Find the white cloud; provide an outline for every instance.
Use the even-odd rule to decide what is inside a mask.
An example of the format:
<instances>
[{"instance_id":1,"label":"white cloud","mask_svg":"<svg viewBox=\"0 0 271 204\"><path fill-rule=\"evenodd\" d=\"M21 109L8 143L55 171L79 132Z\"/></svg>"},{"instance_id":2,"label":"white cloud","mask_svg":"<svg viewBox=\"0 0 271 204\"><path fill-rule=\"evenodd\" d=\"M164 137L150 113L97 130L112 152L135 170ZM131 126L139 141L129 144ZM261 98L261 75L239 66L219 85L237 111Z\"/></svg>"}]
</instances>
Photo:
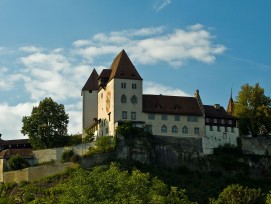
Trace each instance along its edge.
<instances>
[{"instance_id":1,"label":"white cloud","mask_svg":"<svg viewBox=\"0 0 271 204\"><path fill-rule=\"evenodd\" d=\"M168 86L153 82L149 81L145 82L144 81L144 85L143 92L145 94L152 94L157 95L162 94L162 95L179 96L191 96L191 95L180 89L175 88Z\"/></svg>"},{"instance_id":2,"label":"white cloud","mask_svg":"<svg viewBox=\"0 0 271 204\"><path fill-rule=\"evenodd\" d=\"M32 46L23 46L25 47L20 47L19 50L22 51L31 53L34 52L40 52L44 49L38 47Z\"/></svg>"},{"instance_id":3,"label":"white cloud","mask_svg":"<svg viewBox=\"0 0 271 204\"><path fill-rule=\"evenodd\" d=\"M1 131L0 129L2 135L2 139L6 140L13 139L18 139L27 138L20 133L20 131L22 127L22 120L23 116L30 115L32 110L32 107L38 104L34 103L21 103L15 106L11 106L6 103L2 104L0 104L0 113L1 111L0 117Z\"/></svg>"},{"instance_id":4,"label":"white cloud","mask_svg":"<svg viewBox=\"0 0 271 204\"><path fill-rule=\"evenodd\" d=\"M171 3L171 0L164 0L160 1L160 0L156 3L158 4L154 6L154 8L156 11L157 12L158 12L164 8Z\"/></svg>"},{"instance_id":5,"label":"white cloud","mask_svg":"<svg viewBox=\"0 0 271 204\"><path fill-rule=\"evenodd\" d=\"M177 29L168 33L164 27L150 28L144 28L136 30L127 30L116 32L112 32L108 34L100 33L94 36L94 37L88 41L91 42L91 46L75 47L75 53L82 56L91 63L97 58L106 55L114 55L120 52L124 48L128 52L131 59L137 63L146 64L155 64L163 61L174 68L182 67L182 65L191 60L199 61L205 63L212 63L216 60L216 55L222 54L226 50L225 46L214 43L214 36L212 36L208 30L205 30L203 25L199 24L189 26L187 29ZM86 40L84 45L87 45ZM79 44L75 42L74 44Z\"/></svg>"}]
</instances>

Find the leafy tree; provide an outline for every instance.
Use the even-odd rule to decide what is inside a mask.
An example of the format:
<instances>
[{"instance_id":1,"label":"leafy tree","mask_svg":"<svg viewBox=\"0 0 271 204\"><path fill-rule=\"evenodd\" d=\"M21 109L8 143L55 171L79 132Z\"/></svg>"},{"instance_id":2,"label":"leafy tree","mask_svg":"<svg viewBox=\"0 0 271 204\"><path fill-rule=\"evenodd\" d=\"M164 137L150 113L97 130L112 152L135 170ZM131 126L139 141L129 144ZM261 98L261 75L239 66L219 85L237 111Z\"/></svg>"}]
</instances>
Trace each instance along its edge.
<instances>
[{"instance_id":1,"label":"leafy tree","mask_svg":"<svg viewBox=\"0 0 271 204\"><path fill-rule=\"evenodd\" d=\"M46 98L42 101L41 101L37 107L33 107L32 112L30 116L24 116L22 120L23 124L21 131L24 135L28 135L31 145L36 149L48 148L57 146L57 142L64 136L67 135L68 116L65 112L63 104L58 104L50 98Z\"/></svg>"},{"instance_id":2,"label":"leafy tree","mask_svg":"<svg viewBox=\"0 0 271 204\"><path fill-rule=\"evenodd\" d=\"M152 178L149 174L143 173L138 170L133 170L130 175L127 171L122 171L115 163L111 163L109 170L105 170L100 167L95 167L93 171L90 173L80 168L66 183L62 184L62 193L59 197L59 203L63 203L67 204L72 203L89 203L98 204L105 203L109 204L130 203L146 204L149 203L155 204L170 203L191 204L184 191L177 188L170 188L160 180L156 178Z\"/></svg>"},{"instance_id":3,"label":"leafy tree","mask_svg":"<svg viewBox=\"0 0 271 204\"><path fill-rule=\"evenodd\" d=\"M9 166L11 170L18 170L29 167L29 163L23 158L22 157L22 156L18 154L14 156L13 156L10 158L9 158L7 162L8 162L8 166Z\"/></svg>"},{"instance_id":4,"label":"leafy tree","mask_svg":"<svg viewBox=\"0 0 271 204\"><path fill-rule=\"evenodd\" d=\"M253 87L248 84L242 85L241 90L238 94L237 99L235 106L235 116L239 117L238 126L240 131L240 135L251 135L254 137L262 135L267 135L271 130L271 101L270 97L264 95L264 89L260 87L257 82Z\"/></svg>"},{"instance_id":5,"label":"leafy tree","mask_svg":"<svg viewBox=\"0 0 271 204\"><path fill-rule=\"evenodd\" d=\"M218 198L219 199L210 199L210 203L213 204L262 204L260 203L264 204L265 202L265 197L260 188L258 189L245 187L241 185L237 184L232 184L234 185L230 185L223 190L220 194Z\"/></svg>"},{"instance_id":6,"label":"leafy tree","mask_svg":"<svg viewBox=\"0 0 271 204\"><path fill-rule=\"evenodd\" d=\"M94 140L94 135L91 128L86 128L85 131L85 136L83 138L83 142L87 143L95 141Z\"/></svg>"},{"instance_id":7,"label":"leafy tree","mask_svg":"<svg viewBox=\"0 0 271 204\"><path fill-rule=\"evenodd\" d=\"M61 157L63 162L69 162L71 160L72 156L76 155L74 154L74 150L72 149L68 149L70 150L66 150L63 152Z\"/></svg>"}]
</instances>

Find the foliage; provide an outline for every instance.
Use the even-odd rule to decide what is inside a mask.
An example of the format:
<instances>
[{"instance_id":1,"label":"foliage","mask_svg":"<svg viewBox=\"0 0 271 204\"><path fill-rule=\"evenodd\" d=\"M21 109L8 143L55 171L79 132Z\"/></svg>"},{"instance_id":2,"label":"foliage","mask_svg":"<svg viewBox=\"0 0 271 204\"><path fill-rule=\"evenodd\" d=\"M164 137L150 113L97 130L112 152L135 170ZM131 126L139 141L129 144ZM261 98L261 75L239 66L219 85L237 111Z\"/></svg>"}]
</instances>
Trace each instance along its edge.
<instances>
[{"instance_id":1,"label":"foliage","mask_svg":"<svg viewBox=\"0 0 271 204\"><path fill-rule=\"evenodd\" d=\"M21 156L18 154L14 156L13 156L10 158L9 158L7 162L8 162L8 166L9 166L11 170L18 170L29 167L29 163Z\"/></svg>"},{"instance_id":2,"label":"foliage","mask_svg":"<svg viewBox=\"0 0 271 204\"><path fill-rule=\"evenodd\" d=\"M110 136L102 136L96 139L95 147L89 147L89 151L88 152L85 156L91 156L92 154L99 153L103 153L110 152L114 150L116 145L116 139L114 137Z\"/></svg>"},{"instance_id":3,"label":"foliage","mask_svg":"<svg viewBox=\"0 0 271 204\"><path fill-rule=\"evenodd\" d=\"M260 203L264 204L264 195L259 187L258 189L245 187L241 185L237 184L232 184L234 185L230 185L221 192L218 198L219 199L210 199L210 203L213 204L262 204Z\"/></svg>"},{"instance_id":4,"label":"foliage","mask_svg":"<svg viewBox=\"0 0 271 204\"><path fill-rule=\"evenodd\" d=\"M85 136L83 138L83 142L88 143L95 141L94 140L94 135L91 128L86 128L85 131Z\"/></svg>"},{"instance_id":5,"label":"foliage","mask_svg":"<svg viewBox=\"0 0 271 204\"><path fill-rule=\"evenodd\" d=\"M24 135L28 135L31 144L33 148L38 149L49 148L57 146L58 142L60 142L63 136L67 135L68 116L65 112L63 104L58 104L50 98L46 98L40 102L38 106L33 108L30 116L24 116L22 120L23 124L21 131Z\"/></svg>"},{"instance_id":6,"label":"foliage","mask_svg":"<svg viewBox=\"0 0 271 204\"><path fill-rule=\"evenodd\" d=\"M260 87L258 83L253 86L248 85L250 84L246 84L241 87L241 91L239 91L235 105L235 114L239 119L238 124L240 135L251 135L254 137L263 135L267 135L271 130L271 101L270 97L266 96L264 93L264 89Z\"/></svg>"},{"instance_id":7,"label":"foliage","mask_svg":"<svg viewBox=\"0 0 271 204\"><path fill-rule=\"evenodd\" d=\"M63 184L62 191L63 192L59 197L59 202L62 203L109 203L148 203L191 203L183 190L179 190L178 188L171 188L171 191L166 184L156 178L153 178L148 174L143 173L137 170L132 171L131 175L126 171L121 171L117 165L113 163L107 171L99 167L95 167L93 171L89 173L83 170L78 170L72 178L67 183Z\"/></svg>"},{"instance_id":8,"label":"foliage","mask_svg":"<svg viewBox=\"0 0 271 204\"><path fill-rule=\"evenodd\" d=\"M74 156L74 150L72 149L68 149L70 150L66 150L63 152L61 157L63 162L67 162L71 161L72 156Z\"/></svg>"},{"instance_id":9,"label":"foliage","mask_svg":"<svg viewBox=\"0 0 271 204\"><path fill-rule=\"evenodd\" d=\"M266 197L266 204L271 204L271 192L270 190Z\"/></svg>"}]
</instances>

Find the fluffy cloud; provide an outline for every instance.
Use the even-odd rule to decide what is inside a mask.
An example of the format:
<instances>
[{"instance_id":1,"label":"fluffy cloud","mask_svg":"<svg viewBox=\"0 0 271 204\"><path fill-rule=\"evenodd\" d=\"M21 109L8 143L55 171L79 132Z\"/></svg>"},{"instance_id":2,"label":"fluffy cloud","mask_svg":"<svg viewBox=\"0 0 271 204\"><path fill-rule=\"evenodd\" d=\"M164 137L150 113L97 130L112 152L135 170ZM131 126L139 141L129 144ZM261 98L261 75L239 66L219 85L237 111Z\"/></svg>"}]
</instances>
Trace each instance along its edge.
<instances>
[{"instance_id":1,"label":"fluffy cloud","mask_svg":"<svg viewBox=\"0 0 271 204\"><path fill-rule=\"evenodd\" d=\"M171 3L171 0L161 0L163 1L158 1L157 5L154 6L154 8L156 11L157 12L158 12L164 8Z\"/></svg>"},{"instance_id":2,"label":"fluffy cloud","mask_svg":"<svg viewBox=\"0 0 271 204\"><path fill-rule=\"evenodd\" d=\"M153 82L149 81L145 82L144 81L143 93L146 94L152 94L157 95L162 94L162 95L179 96L192 96L180 89L175 88L168 86Z\"/></svg>"},{"instance_id":3,"label":"fluffy cloud","mask_svg":"<svg viewBox=\"0 0 271 204\"><path fill-rule=\"evenodd\" d=\"M225 50L225 46L213 43L214 37L200 24L196 24L183 29L178 29L167 33L165 27L149 28L144 28L136 30L127 30L116 32L112 32L108 34L102 33L96 34L92 39L76 41L74 42L75 48L75 52L91 62L92 62L97 58L104 55L113 54L117 54L121 49L125 48L132 60L142 64L155 64L160 62L164 62L175 68L181 67L185 63L190 60L194 60L205 63L212 63L216 60L216 55L222 54Z\"/></svg>"},{"instance_id":4,"label":"fluffy cloud","mask_svg":"<svg viewBox=\"0 0 271 204\"><path fill-rule=\"evenodd\" d=\"M25 46L18 49L21 51L33 53L31 52L40 52L44 49L33 46Z\"/></svg>"}]
</instances>

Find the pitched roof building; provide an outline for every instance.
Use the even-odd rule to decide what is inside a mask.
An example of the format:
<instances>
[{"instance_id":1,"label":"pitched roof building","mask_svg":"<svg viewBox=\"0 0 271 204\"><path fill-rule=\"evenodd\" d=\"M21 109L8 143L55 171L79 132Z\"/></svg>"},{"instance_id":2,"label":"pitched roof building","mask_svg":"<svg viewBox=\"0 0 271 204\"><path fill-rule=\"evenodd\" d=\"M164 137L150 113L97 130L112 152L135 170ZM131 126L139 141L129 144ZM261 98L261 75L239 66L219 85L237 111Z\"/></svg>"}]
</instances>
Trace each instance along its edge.
<instances>
[{"instance_id":1,"label":"pitched roof building","mask_svg":"<svg viewBox=\"0 0 271 204\"><path fill-rule=\"evenodd\" d=\"M83 130L90 127L97 137L104 135L114 135L116 127L124 121L131 121L135 126L144 127L150 131L155 135L179 137L204 138L208 138L206 127L211 124L205 120L208 118L211 120L215 119L221 121L222 119L226 121L233 120L231 127L236 128L236 119L226 112L223 107L203 105L198 89L193 97L179 96L170 96L143 94L142 84L143 80L135 67L124 50L122 50L113 61L110 69L103 69L99 76L94 69L82 90L83 102Z\"/></svg>"}]
</instances>

